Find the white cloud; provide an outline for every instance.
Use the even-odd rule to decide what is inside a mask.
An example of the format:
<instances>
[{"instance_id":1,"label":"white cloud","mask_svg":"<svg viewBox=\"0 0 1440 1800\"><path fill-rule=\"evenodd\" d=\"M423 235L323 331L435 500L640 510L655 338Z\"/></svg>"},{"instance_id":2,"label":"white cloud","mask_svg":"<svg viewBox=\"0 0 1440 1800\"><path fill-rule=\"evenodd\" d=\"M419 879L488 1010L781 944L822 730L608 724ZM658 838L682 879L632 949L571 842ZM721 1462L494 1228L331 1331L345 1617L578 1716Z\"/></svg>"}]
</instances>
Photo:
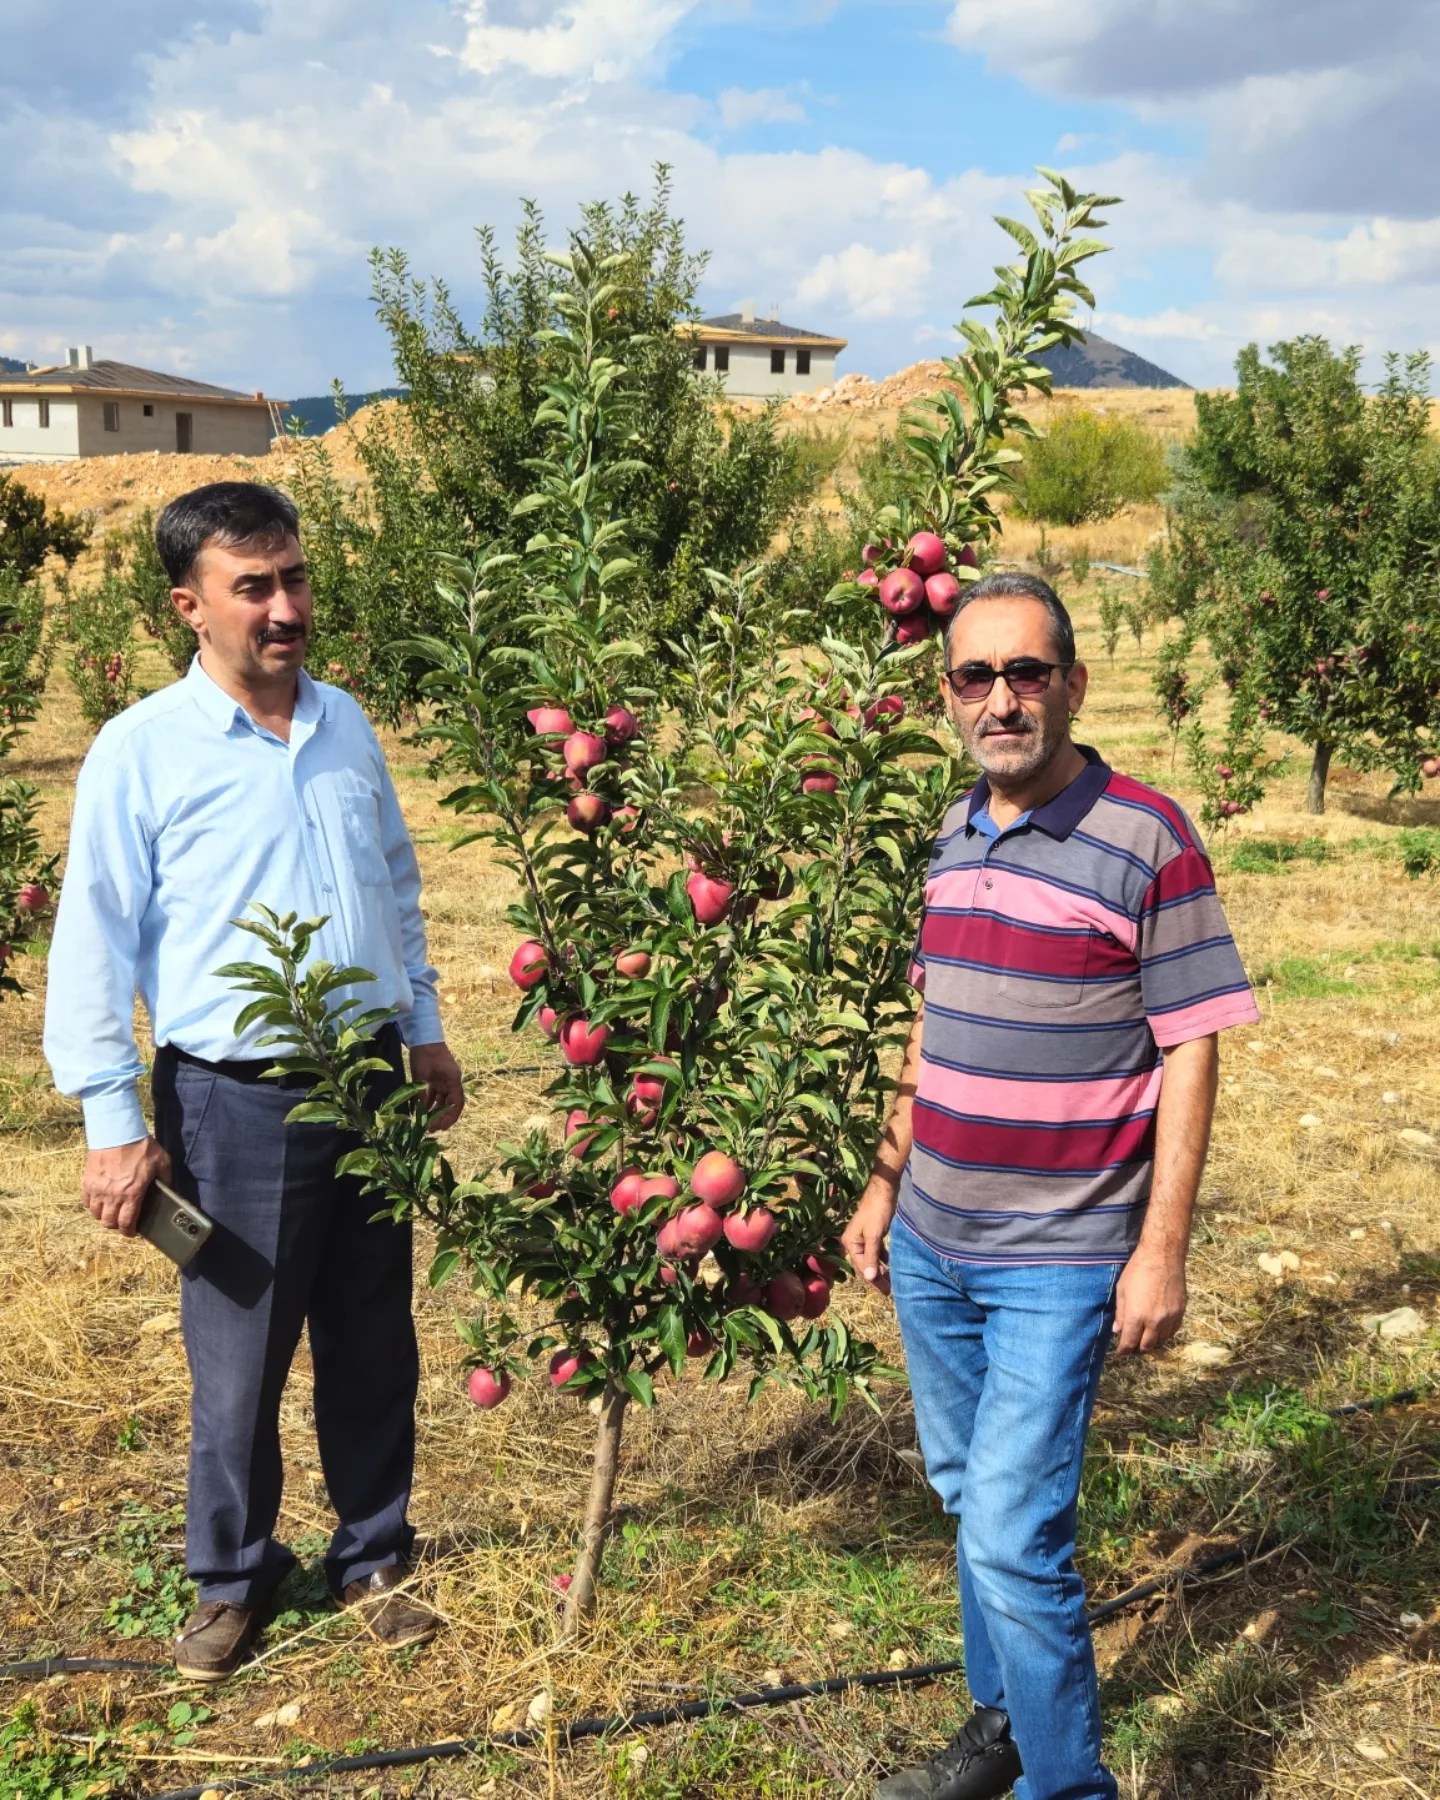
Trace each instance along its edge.
<instances>
[{"instance_id":1,"label":"white cloud","mask_svg":"<svg viewBox=\"0 0 1440 1800\"><path fill-rule=\"evenodd\" d=\"M465 9L469 23L460 57L467 66L486 76L511 66L539 78L614 81L654 68L660 51L678 25L699 0L507 0L471 0Z\"/></svg>"},{"instance_id":2,"label":"white cloud","mask_svg":"<svg viewBox=\"0 0 1440 1800\"><path fill-rule=\"evenodd\" d=\"M864 319L890 318L912 313L924 294L931 270L930 256L924 247L912 245L884 253L857 242L840 252L824 254L798 284L794 295L801 306L833 305L839 312Z\"/></svg>"},{"instance_id":3,"label":"white cloud","mask_svg":"<svg viewBox=\"0 0 1440 1800\"><path fill-rule=\"evenodd\" d=\"M769 89L747 90L736 87L723 89L717 99L721 122L726 130L737 131L756 124L803 121L807 116L803 105L786 89Z\"/></svg>"}]
</instances>

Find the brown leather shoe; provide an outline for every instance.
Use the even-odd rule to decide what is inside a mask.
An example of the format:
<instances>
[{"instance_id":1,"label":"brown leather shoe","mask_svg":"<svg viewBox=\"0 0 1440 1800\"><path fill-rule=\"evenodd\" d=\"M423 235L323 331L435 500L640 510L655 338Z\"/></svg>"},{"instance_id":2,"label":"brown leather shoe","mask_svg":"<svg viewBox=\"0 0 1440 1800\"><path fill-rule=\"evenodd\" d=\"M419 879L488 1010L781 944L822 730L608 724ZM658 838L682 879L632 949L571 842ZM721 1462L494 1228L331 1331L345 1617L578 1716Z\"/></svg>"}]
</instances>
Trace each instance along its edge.
<instances>
[{"instance_id":1,"label":"brown leather shoe","mask_svg":"<svg viewBox=\"0 0 1440 1800\"><path fill-rule=\"evenodd\" d=\"M400 1591L413 1574L408 1564L401 1563L377 1569L367 1578L347 1584L340 1595L345 1607L361 1607L365 1627L386 1649L395 1650L431 1641L439 1629L440 1620L427 1605Z\"/></svg>"},{"instance_id":2,"label":"brown leather shoe","mask_svg":"<svg viewBox=\"0 0 1440 1800\"><path fill-rule=\"evenodd\" d=\"M177 1673L184 1678L202 1682L220 1681L231 1675L245 1658L259 1632L261 1621L261 1609L232 1602L219 1601L200 1604L176 1637L174 1659Z\"/></svg>"}]
</instances>

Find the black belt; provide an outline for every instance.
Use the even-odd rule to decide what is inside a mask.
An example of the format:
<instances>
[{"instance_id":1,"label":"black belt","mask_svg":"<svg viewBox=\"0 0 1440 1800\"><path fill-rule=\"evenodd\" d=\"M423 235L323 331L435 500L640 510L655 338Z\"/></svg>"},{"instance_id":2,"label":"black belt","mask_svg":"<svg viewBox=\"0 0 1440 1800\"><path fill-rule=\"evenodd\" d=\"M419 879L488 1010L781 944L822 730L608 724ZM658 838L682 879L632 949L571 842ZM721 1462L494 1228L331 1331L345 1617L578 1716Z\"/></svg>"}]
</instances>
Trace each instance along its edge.
<instances>
[{"instance_id":1,"label":"black belt","mask_svg":"<svg viewBox=\"0 0 1440 1800\"><path fill-rule=\"evenodd\" d=\"M157 1053L225 1078L245 1083L260 1082L267 1070L283 1062L284 1058L218 1060L214 1061L202 1058L168 1043ZM393 1063L398 1063L403 1041L397 1026L390 1022L375 1033L373 1041L375 1051ZM267 1084L283 1090L303 1090L314 1086L314 1076L306 1072L297 1071L280 1075Z\"/></svg>"}]
</instances>

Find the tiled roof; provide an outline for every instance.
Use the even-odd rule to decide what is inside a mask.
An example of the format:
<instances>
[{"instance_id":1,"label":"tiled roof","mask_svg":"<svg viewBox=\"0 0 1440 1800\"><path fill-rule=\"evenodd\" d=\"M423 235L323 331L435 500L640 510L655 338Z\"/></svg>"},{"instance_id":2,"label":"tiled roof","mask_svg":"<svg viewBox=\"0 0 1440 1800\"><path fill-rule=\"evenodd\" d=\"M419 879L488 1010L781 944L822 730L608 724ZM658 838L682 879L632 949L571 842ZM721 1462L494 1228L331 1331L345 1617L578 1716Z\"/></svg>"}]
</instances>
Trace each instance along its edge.
<instances>
[{"instance_id":1,"label":"tiled roof","mask_svg":"<svg viewBox=\"0 0 1440 1800\"><path fill-rule=\"evenodd\" d=\"M774 319L745 319L739 312L707 318L700 322L701 331L708 329L771 340L778 339L798 339L816 342L839 342L830 335L784 324Z\"/></svg>"},{"instance_id":2,"label":"tiled roof","mask_svg":"<svg viewBox=\"0 0 1440 1800\"><path fill-rule=\"evenodd\" d=\"M160 394L256 403L253 395L180 376L166 374L111 360L99 360L86 367L64 365L32 370L22 375L0 376L0 387L9 392L94 390L110 393Z\"/></svg>"}]
</instances>

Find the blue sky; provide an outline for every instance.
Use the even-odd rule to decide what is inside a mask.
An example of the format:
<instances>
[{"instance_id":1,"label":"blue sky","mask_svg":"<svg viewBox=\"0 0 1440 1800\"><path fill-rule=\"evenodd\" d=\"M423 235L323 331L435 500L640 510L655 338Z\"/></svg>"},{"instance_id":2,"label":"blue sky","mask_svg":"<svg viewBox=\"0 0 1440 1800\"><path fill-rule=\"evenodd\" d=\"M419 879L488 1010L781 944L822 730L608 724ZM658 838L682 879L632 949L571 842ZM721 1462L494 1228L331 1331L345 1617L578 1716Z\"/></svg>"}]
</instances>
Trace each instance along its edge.
<instances>
[{"instance_id":1,"label":"blue sky","mask_svg":"<svg viewBox=\"0 0 1440 1800\"><path fill-rule=\"evenodd\" d=\"M108 355L278 394L318 391L336 374L357 391L389 379L385 341L367 302L366 252L375 243L404 246L418 274L444 274L465 306L479 287L472 226L512 230L521 194L538 198L559 233L582 201L645 186L655 161L669 161L692 243L712 251L703 302L718 312L744 299L850 340L840 366L878 375L948 349L959 308L1008 249L990 214L1023 211L1022 188L1037 161L1124 197L1096 272L1096 329L1198 383L1223 383L1242 343L1315 331L1380 352L1435 344L1440 247L1440 169L1432 122L1440 112L1440 0L924 0L110 0L0 0L0 230L0 351L49 361L77 341Z\"/></svg>"}]
</instances>

